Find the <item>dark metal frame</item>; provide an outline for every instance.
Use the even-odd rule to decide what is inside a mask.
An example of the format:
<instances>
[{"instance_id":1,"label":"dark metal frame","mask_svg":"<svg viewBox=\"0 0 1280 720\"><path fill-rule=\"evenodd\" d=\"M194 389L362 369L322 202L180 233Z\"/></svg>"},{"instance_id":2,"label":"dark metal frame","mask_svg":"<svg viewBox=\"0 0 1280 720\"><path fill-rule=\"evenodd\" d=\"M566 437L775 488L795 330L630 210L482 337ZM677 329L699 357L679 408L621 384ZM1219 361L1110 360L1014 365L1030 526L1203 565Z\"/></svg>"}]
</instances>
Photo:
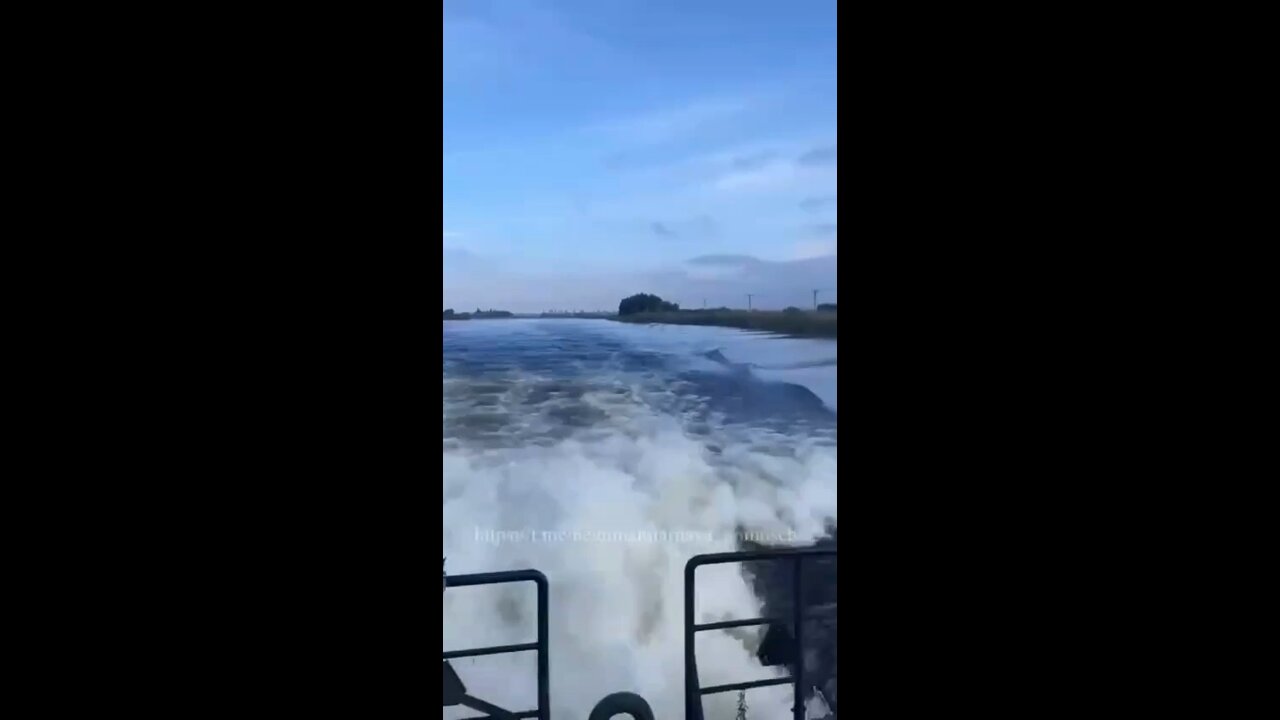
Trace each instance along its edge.
<instances>
[{"instance_id":1,"label":"dark metal frame","mask_svg":"<svg viewBox=\"0 0 1280 720\"><path fill-rule=\"evenodd\" d=\"M702 695L744 690L759 687L794 684L793 720L804 720L804 653L805 641L804 622L824 618L824 614L804 613L802 580L805 558L836 556L834 547L811 547L806 548L737 552L700 555L689 560L685 568L684 598L685 608L685 654L686 720L703 720ZM793 562L793 612L790 620L764 617L699 624L694 623L694 601L697 568L705 565L778 560ZM697 632L738 627L776 624L785 625L789 622L793 628L795 657L790 677L721 685L702 688L698 680L694 639ZM531 651L537 651L538 701L537 709L514 713L475 698L469 698L475 708L487 713L483 718L549 720L548 581L537 569L515 571L448 576L445 587L461 587L522 582L535 582L537 593L537 637L536 642L443 652L444 660Z\"/></svg>"},{"instance_id":2,"label":"dark metal frame","mask_svg":"<svg viewBox=\"0 0 1280 720\"><path fill-rule=\"evenodd\" d=\"M535 642L529 643L443 652L444 661L452 659L531 651L537 651L538 703L535 710L513 713L481 701L477 701L483 711L489 713L486 717L549 720L550 705L549 700L548 604L548 583L546 577L538 570L520 570L514 571L447 576L445 586L449 588L521 582L532 582L536 584L537 598L537 638Z\"/></svg>"},{"instance_id":3,"label":"dark metal frame","mask_svg":"<svg viewBox=\"0 0 1280 720\"><path fill-rule=\"evenodd\" d=\"M803 560L807 558L836 555L836 547L812 547L808 548L719 553L695 556L685 566L684 594L685 612L685 656L686 720L703 720L702 695L794 683L793 720L804 720L804 622L823 617L804 613L803 600ZM721 685L702 688L699 683L696 663L695 638L696 632L737 627L776 624L786 624L785 620L778 618L758 618L698 624L694 622L694 598L696 569L701 566L729 563L784 560L793 562L793 612L790 622L794 629L795 655L791 677L787 677Z\"/></svg>"}]
</instances>

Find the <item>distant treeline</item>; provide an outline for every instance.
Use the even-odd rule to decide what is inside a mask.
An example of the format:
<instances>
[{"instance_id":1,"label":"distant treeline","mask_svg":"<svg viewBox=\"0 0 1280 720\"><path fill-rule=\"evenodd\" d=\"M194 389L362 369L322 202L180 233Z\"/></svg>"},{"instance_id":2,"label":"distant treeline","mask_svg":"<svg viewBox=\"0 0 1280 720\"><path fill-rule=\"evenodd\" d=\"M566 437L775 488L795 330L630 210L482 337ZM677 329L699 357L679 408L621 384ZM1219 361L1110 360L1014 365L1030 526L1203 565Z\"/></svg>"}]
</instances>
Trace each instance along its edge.
<instances>
[{"instance_id":1,"label":"distant treeline","mask_svg":"<svg viewBox=\"0 0 1280 720\"><path fill-rule=\"evenodd\" d=\"M782 311L746 310L725 308L681 310L677 304L667 302L654 295L640 294L621 300L618 316L614 319L624 322L717 326L769 332L804 337L836 338L837 334L836 303L820 304L816 311L790 307Z\"/></svg>"},{"instance_id":2,"label":"distant treeline","mask_svg":"<svg viewBox=\"0 0 1280 720\"><path fill-rule=\"evenodd\" d=\"M445 309L443 312L443 320L450 320L490 319L509 318L513 317L513 313L507 311L495 310L487 310L483 311L478 309L473 313L457 313L452 309Z\"/></svg>"},{"instance_id":3,"label":"distant treeline","mask_svg":"<svg viewBox=\"0 0 1280 720\"><path fill-rule=\"evenodd\" d=\"M576 318L577 319L597 319L614 317L615 313L604 311L586 312L588 311L576 311L574 312L545 312L541 313L540 318L551 319Z\"/></svg>"},{"instance_id":4,"label":"distant treeline","mask_svg":"<svg viewBox=\"0 0 1280 720\"><path fill-rule=\"evenodd\" d=\"M624 316L642 313L669 312L705 313L747 312L743 310L733 310L727 307L695 309L687 309L682 311L678 303L667 302L658 296L642 293L627 297L619 303L618 316ZM836 312L836 303L823 303L816 306L816 312ZM788 313L802 313L808 311L795 307L788 307L781 312ZM777 312L775 311L750 311L754 312Z\"/></svg>"}]
</instances>

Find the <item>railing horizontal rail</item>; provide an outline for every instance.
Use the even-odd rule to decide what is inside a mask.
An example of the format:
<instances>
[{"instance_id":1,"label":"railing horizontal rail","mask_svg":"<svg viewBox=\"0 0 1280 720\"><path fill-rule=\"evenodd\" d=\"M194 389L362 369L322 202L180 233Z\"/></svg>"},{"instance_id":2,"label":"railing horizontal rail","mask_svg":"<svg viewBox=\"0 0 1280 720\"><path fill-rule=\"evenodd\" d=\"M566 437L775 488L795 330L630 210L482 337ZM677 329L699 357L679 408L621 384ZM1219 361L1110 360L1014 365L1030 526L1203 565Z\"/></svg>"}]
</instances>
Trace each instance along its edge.
<instances>
[{"instance_id":1,"label":"railing horizontal rail","mask_svg":"<svg viewBox=\"0 0 1280 720\"><path fill-rule=\"evenodd\" d=\"M795 681L793 677L783 677L738 683L710 686L699 690L700 694L705 695L744 690L754 688L789 684Z\"/></svg>"},{"instance_id":2,"label":"railing horizontal rail","mask_svg":"<svg viewBox=\"0 0 1280 720\"><path fill-rule=\"evenodd\" d=\"M785 621L774 618L753 618L755 619L734 620L702 624L694 626L694 631L697 632L709 630L770 624L777 624Z\"/></svg>"},{"instance_id":3,"label":"railing horizontal rail","mask_svg":"<svg viewBox=\"0 0 1280 720\"><path fill-rule=\"evenodd\" d=\"M477 649L448 651L444 652L443 656L445 660L460 658L475 657L507 653L534 651L539 649L538 642L481 648Z\"/></svg>"}]
</instances>

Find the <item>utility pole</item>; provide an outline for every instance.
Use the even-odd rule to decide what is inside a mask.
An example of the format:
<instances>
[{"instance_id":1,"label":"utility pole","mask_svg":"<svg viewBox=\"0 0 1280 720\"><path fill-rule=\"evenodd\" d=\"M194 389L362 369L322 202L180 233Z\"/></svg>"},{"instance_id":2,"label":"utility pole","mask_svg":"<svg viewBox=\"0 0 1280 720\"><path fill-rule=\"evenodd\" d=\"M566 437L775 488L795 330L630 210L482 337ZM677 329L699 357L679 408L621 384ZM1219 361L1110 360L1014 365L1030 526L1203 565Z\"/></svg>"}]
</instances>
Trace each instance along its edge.
<instances>
[{"instance_id":1,"label":"utility pole","mask_svg":"<svg viewBox=\"0 0 1280 720\"><path fill-rule=\"evenodd\" d=\"M752 302L753 294L747 294L748 302L748 307L749 311L752 310Z\"/></svg>"},{"instance_id":2,"label":"utility pole","mask_svg":"<svg viewBox=\"0 0 1280 720\"><path fill-rule=\"evenodd\" d=\"M817 302L817 298L819 291L818 289L813 289L813 303L814 309L816 312L818 303Z\"/></svg>"}]
</instances>

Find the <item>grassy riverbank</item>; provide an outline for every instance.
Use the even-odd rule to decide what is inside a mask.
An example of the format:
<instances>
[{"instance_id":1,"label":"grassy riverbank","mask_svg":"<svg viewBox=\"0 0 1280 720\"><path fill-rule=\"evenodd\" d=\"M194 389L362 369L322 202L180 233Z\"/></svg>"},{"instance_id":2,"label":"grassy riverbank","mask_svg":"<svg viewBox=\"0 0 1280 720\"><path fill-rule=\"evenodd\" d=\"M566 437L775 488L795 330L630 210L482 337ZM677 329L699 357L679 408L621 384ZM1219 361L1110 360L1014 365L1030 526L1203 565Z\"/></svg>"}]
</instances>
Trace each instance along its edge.
<instances>
[{"instance_id":1,"label":"grassy riverbank","mask_svg":"<svg viewBox=\"0 0 1280 720\"><path fill-rule=\"evenodd\" d=\"M653 323L728 327L749 330L770 332L798 337L837 338L836 313L807 311L798 312L723 310L681 310L683 311L634 313L610 318L620 322L647 324Z\"/></svg>"}]
</instances>

